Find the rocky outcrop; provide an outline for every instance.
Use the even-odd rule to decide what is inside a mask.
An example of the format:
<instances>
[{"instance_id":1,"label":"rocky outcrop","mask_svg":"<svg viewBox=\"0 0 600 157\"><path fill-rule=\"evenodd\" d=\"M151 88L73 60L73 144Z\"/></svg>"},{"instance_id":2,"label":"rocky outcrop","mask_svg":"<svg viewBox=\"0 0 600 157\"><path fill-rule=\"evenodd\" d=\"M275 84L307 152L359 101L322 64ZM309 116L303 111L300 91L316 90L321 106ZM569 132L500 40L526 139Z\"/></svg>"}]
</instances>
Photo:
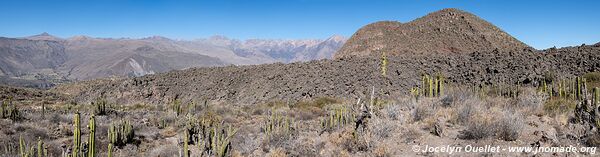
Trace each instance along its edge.
<instances>
[{"instance_id":1,"label":"rocky outcrop","mask_svg":"<svg viewBox=\"0 0 600 157\"><path fill-rule=\"evenodd\" d=\"M353 56L381 56L382 52L388 55L414 55L445 54L480 52L491 52L496 49L502 52L512 51L519 52L530 47L516 39L492 24L474 15L464 11L456 9L444 9L406 23L402 23L394 21L383 21L370 24L358 30L344 45L335 55L334 58L339 58Z\"/></svg>"}]
</instances>

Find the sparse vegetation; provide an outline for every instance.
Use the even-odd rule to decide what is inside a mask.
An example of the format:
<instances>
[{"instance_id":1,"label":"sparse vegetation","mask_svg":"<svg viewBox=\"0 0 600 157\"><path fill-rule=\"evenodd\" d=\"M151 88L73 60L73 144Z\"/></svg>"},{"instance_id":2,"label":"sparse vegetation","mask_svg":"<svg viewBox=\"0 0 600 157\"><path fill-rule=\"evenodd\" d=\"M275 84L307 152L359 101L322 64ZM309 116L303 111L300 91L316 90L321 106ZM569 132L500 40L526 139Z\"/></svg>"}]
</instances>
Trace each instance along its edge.
<instances>
[{"instance_id":1,"label":"sparse vegetation","mask_svg":"<svg viewBox=\"0 0 600 157\"><path fill-rule=\"evenodd\" d=\"M39 121L60 127L39 130L34 139L20 137L13 141L0 141L4 143L17 143L5 145L2 153L28 156L60 156L61 152L70 156L108 156L135 155L144 151L137 148L153 148L156 143L165 144L157 149L157 154L167 155L180 152L182 156L265 156L274 155L311 156L347 154L351 155L372 154L384 156L398 155L404 152L391 148L403 148L428 138L453 139L462 142L475 141L485 143L491 140L499 140L499 143L528 140L538 127L570 129L562 126L590 126L600 124L590 117L596 116L591 107L600 104L600 89L593 87L589 93L587 78L558 79L536 87L528 87L520 84L457 86L447 86L443 77L424 75L423 83L410 91L410 95L393 99L377 97L382 94L374 88L370 91L371 98L356 102L329 97L322 97L295 102L289 101L272 101L263 105L226 107L205 102L202 106L192 101L186 103L176 100L162 108L143 103L109 106L106 100L99 99L88 105L71 104L69 108L50 106L41 110L26 106L17 108L21 120L15 121L10 118L12 108L22 106L6 100L2 103L3 119L18 126L7 126L0 136L16 137L14 133L33 128L29 119L41 119L28 113L48 112L50 119ZM595 145L595 133L572 135L582 139L580 143L587 145ZM73 136L67 141L73 143L63 147L57 147L55 137ZM50 134L48 129L59 130L58 134ZM0 127L7 125L0 121ZM90 112L77 113L78 110Z\"/></svg>"}]
</instances>

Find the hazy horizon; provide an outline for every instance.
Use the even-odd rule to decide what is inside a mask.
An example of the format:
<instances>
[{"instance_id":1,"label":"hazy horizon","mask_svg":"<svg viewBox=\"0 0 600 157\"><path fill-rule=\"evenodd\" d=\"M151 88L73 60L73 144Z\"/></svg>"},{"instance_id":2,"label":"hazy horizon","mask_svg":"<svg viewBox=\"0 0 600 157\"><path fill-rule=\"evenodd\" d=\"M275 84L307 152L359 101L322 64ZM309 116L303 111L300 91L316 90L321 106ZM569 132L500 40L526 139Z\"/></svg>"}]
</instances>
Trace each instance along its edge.
<instances>
[{"instance_id":1,"label":"hazy horizon","mask_svg":"<svg viewBox=\"0 0 600 157\"><path fill-rule=\"evenodd\" d=\"M39 1L8 1L0 6L0 16L4 21L0 28L0 37L25 37L46 32L57 37L66 38L79 35L102 38L127 38L136 39L155 36L161 36L172 39L189 40L207 38L217 35L239 40L256 39L279 39L286 40L309 39L326 39L334 35L340 35L349 38L357 30L363 26L373 22L386 20L407 22L444 8L457 8L474 14L490 22L527 44L537 49L545 49L553 46L560 47L600 42L600 21L594 20L600 13L593 7L600 5L599 1L575 1L571 2L553 1L494 1L476 2L464 0L454 1L363 1L355 0L347 1L335 0L317 1L313 0L275 1L154 1L112 1L63 1L59 2Z\"/></svg>"}]
</instances>

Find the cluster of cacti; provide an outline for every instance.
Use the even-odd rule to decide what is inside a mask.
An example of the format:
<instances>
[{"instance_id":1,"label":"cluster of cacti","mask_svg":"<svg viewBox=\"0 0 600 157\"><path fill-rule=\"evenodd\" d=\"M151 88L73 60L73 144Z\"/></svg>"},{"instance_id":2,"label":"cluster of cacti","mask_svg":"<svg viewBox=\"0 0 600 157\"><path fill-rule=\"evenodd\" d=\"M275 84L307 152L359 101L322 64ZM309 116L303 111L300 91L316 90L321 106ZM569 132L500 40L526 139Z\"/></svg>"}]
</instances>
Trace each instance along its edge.
<instances>
[{"instance_id":1,"label":"cluster of cacti","mask_svg":"<svg viewBox=\"0 0 600 157\"><path fill-rule=\"evenodd\" d=\"M0 118L5 119L7 118L12 120L15 121L19 120L21 119L21 115L19 110L16 105L13 105L11 100L9 99L10 100L5 100L0 107L0 112L1 116Z\"/></svg>"},{"instance_id":2,"label":"cluster of cacti","mask_svg":"<svg viewBox=\"0 0 600 157\"><path fill-rule=\"evenodd\" d=\"M48 156L48 153L47 148L44 144L40 137L38 137L37 143L37 147L33 146L34 145L29 146L25 141L21 135L19 138L19 155L22 157L35 157L37 154L37 157L44 157Z\"/></svg>"},{"instance_id":3,"label":"cluster of cacti","mask_svg":"<svg viewBox=\"0 0 600 157\"><path fill-rule=\"evenodd\" d=\"M176 115L177 116L181 115L183 112L184 111L181 104L181 101L177 99L175 99L172 104L171 107L172 111L173 110Z\"/></svg>"},{"instance_id":4,"label":"cluster of cacti","mask_svg":"<svg viewBox=\"0 0 600 157\"><path fill-rule=\"evenodd\" d=\"M68 156L77 157L94 157L95 155L95 126L96 128L95 121L95 117L93 114L90 118L88 127L89 133L88 141L86 142L82 142L81 139L81 128L80 113L76 113L74 116L74 120L73 141L72 151L70 155Z\"/></svg>"},{"instance_id":5,"label":"cluster of cacti","mask_svg":"<svg viewBox=\"0 0 600 157\"><path fill-rule=\"evenodd\" d=\"M295 124L296 124L294 118L290 118L289 116L280 114L276 112L271 112L271 113L268 119L264 122L264 126L262 128L268 138L273 135L290 135L293 130L297 128Z\"/></svg>"},{"instance_id":6,"label":"cluster of cacti","mask_svg":"<svg viewBox=\"0 0 600 157\"><path fill-rule=\"evenodd\" d=\"M353 123L356 118L356 115L352 112L348 108L344 106L339 106L341 107L329 109L327 116L320 120L321 127L325 130L332 130L340 128L348 124L349 124Z\"/></svg>"},{"instance_id":7,"label":"cluster of cacti","mask_svg":"<svg viewBox=\"0 0 600 157\"><path fill-rule=\"evenodd\" d=\"M566 99L570 99L580 101L584 101L587 91L587 82L585 78L580 77L576 77L572 79L564 79L550 82L550 83L544 80L540 81L540 84L538 88L538 92L545 93L549 95L550 99L556 97Z\"/></svg>"},{"instance_id":8,"label":"cluster of cacti","mask_svg":"<svg viewBox=\"0 0 600 157\"><path fill-rule=\"evenodd\" d=\"M428 97L435 97L443 95L444 89L444 76L443 78L441 74L439 74L435 76L425 75L422 76L421 85L421 90L424 95Z\"/></svg>"},{"instance_id":9,"label":"cluster of cacti","mask_svg":"<svg viewBox=\"0 0 600 157\"><path fill-rule=\"evenodd\" d=\"M210 119L202 119L198 121L190 118L186 127L183 139L184 145L183 151L185 156L190 156L189 145L191 144L195 144L201 154L195 155L193 156L217 156L222 157L230 155L232 150L231 144L231 140L237 131L237 129L235 129L230 125L224 125L222 120L220 123Z\"/></svg>"},{"instance_id":10,"label":"cluster of cacti","mask_svg":"<svg viewBox=\"0 0 600 157\"><path fill-rule=\"evenodd\" d=\"M387 70L387 66L388 62L387 57L385 53L386 52L382 52L381 61L381 71L383 76L386 76Z\"/></svg>"},{"instance_id":11,"label":"cluster of cacti","mask_svg":"<svg viewBox=\"0 0 600 157\"><path fill-rule=\"evenodd\" d=\"M95 115L106 115L107 113L107 101L103 99L100 99L95 102L92 102L92 106L93 105L95 110L94 111Z\"/></svg>"},{"instance_id":12,"label":"cluster of cacti","mask_svg":"<svg viewBox=\"0 0 600 157\"><path fill-rule=\"evenodd\" d=\"M410 93L411 95L412 96L417 99L419 98L420 91L418 87L414 87L410 89Z\"/></svg>"},{"instance_id":13,"label":"cluster of cacti","mask_svg":"<svg viewBox=\"0 0 600 157\"><path fill-rule=\"evenodd\" d=\"M114 146L123 146L134 141L135 133L134 129L130 122L125 120L124 120L117 124L111 124L108 131L108 135L109 143L113 145Z\"/></svg>"},{"instance_id":14,"label":"cluster of cacti","mask_svg":"<svg viewBox=\"0 0 600 157\"><path fill-rule=\"evenodd\" d=\"M489 95L499 97L511 98L515 98L519 96L521 86L519 82L516 83L518 84L511 84L503 83L495 84L488 86L481 86L485 88L482 90L484 93L482 94ZM490 88L488 89L484 89L486 88Z\"/></svg>"}]
</instances>

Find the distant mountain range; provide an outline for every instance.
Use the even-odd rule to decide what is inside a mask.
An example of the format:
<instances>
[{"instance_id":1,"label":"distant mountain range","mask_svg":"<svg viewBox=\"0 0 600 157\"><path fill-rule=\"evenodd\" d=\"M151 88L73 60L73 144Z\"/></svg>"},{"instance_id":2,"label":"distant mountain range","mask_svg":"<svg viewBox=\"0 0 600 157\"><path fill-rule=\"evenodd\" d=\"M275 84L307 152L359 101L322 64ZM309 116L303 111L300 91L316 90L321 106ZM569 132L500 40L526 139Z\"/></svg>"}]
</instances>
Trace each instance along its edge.
<instances>
[{"instance_id":1,"label":"distant mountain range","mask_svg":"<svg viewBox=\"0 0 600 157\"><path fill-rule=\"evenodd\" d=\"M206 39L188 40L175 40L159 36L137 39L121 38L117 39L109 38L96 38L85 36L77 36L65 39L56 37L46 33L22 38L8 38L0 37L0 66L0 83L20 86L41 87L48 87L58 83L77 80L84 80L117 76L138 76L194 67L205 67L235 65L248 65L281 62L285 63L325 59L330 59L333 55L344 43L346 39L340 36L333 36L324 40L279 40L251 39L243 41L220 36L214 36Z\"/></svg>"}]
</instances>

